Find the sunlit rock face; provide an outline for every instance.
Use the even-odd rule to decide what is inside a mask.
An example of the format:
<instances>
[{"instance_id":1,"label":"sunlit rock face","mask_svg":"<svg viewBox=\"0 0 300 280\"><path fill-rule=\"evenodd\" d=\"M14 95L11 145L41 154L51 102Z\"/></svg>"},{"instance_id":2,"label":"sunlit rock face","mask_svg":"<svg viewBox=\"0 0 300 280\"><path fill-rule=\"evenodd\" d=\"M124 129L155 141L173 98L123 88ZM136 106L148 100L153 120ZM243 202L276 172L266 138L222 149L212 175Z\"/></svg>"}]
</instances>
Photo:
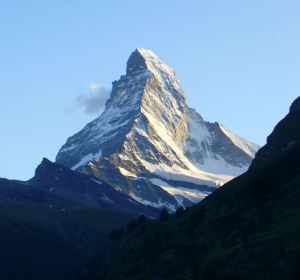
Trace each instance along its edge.
<instances>
[{"instance_id":1,"label":"sunlit rock face","mask_svg":"<svg viewBox=\"0 0 300 280\"><path fill-rule=\"evenodd\" d=\"M126 193L142 203L158 207L167 207L172 210L181 205L185 206L197 202L227 181L247 170L257 150L258 146L236 135L220 124L207 122L193 109L187 107L184 93L177 76L173 69L166 64L151 51L144 49L137 49L130 56L127 63L126 75L121 76L119 80L114 82L111 93L103 113L79 132L67 140L58 153L56 161L75 170L97 176L111 184L114 188Z\"/></svg>"}]
</instances>

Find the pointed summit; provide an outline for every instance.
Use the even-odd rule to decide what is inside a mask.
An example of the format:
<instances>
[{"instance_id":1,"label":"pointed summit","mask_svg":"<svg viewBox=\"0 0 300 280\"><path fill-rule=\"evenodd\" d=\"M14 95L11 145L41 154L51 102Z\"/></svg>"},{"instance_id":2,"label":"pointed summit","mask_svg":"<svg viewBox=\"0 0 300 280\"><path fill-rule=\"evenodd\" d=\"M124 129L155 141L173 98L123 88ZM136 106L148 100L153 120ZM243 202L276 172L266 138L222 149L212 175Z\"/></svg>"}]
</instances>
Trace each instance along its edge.
<instances>
[{"instance_id":1,"label":"pointed summit","mask_svg":"<svg viewBox=\"0 0 300 280\"><path fill-rule=\"evenodd\" d=\"M143 48L138 48L131 54L127 62L127 68L126 73L127 75L134 72L138 71L142 71L146 69L150 70L151 72L151 68L161 68L162 65L165 65L158 56L151 51Z\"/></svg>"},{"instance_id":2,"label":"pointed summit","mask_svg":"<svg viewBox=\"0 0 300 280\"><path fill-rule=\"evenodd\" d=\"M130 75L134 73L142 70L146 70L147 66L146 65L145 59L138 50L137 48L130 56L127 62L126 75Z\"/></svg>"},{"instance_id":3,"label":"pointed summit","mask_svg":"<svg viewBox=\"0 0 300 280\"><path fill-rule=\"evenodd\" d=\"M158 59L158 57L153 53L149 50L144 49L142 48L138 48L131 54L127 62L126 75L129 75L135 72L143 71L147 69L147 63L146 61L153 58L156 59Z\"/></svg>"},{"instance_id":4,"label":"pointed summit","mask_svg":"<svg viewBox=\"0 0 300 280\"><path fill-rule=\"evenodd\" d=\"M150 50L142 48L138 48L131 54L127 62L126 75L135 75L140 74L144 72L147 72L156 77L162 83L164 79L169 81L169 85L173 83L176 88L181 90L179 83L179 80L174 70L170 66L165 63L155 54Z\"/></svg>"},{"instance_id":5,"label":"pointed summit","mask_svg":"<svg viewBox=\"0 0 300 280\"><path fill-rule=\"evenodd\" d=\"M137 49L130 55L127 65L127 71L126 75L121 76L118 81L113 82L112 91L103 114L94 121L86 126L81 132L68 139L67 143L63 146L56 158L58 162L71 167L77 167L99 157L94 155L100 155L106 157L111 156L123 149L127 150L127 146L124 146L129 137L135 137L131 134L137 129L136 134L144 137L150 132L149 129L152 128L152 133L158 134L157 139L161 138L164 130L165 136L164 142L170 138L170 143L175 142L175 145L182 145L186 136L187 126L185 114L186 109L184 93L181 87L173 69L160 60L153 52L145 49ZM80 136L83 132L85 136L84 142ZM136 148L144 153L142 146ZM143 169L144 164L139 164L139 169ZM131 144L136 142L135 138Z\"/></svg>"},{"instance_id":6,"label":"pointed summit","mask_svg":"<svg viewBox=\"0 0 300 280\"><path fill-rule=\"evenodd\" d=\"M195 111L190 109L186 104L185 96L174 70L151 51L139 48L131 54L127 63L126 75L121 76L118 81L113 82L112 92L102 115L89 124L82 130L68 139L57 155L56 161L75 170L94 175L106 180L116 188L130 195L137 200L160 207L176 207L184 201L196 202L214 189L247 169L258 147L217 124L207 122ZM176 187L191 187L191 183L193 187L189 194L185 191L176 190ZM203 195L203 186L208 187Z\"/></svg>"},{"instance_id":7,"label":"pointed summit","mask_svg":"<svg viewBox=\"0 0 300 280\"><path fill-rule=\"evenodd\" d=\"M160 58L155 54L155 53L148 49L142 48L138 48L134 51L136 51L141 55L147 60L148 58L148 60L151 59L149 60L153 59L156 60Z\"/></svg>"}]
</instances>

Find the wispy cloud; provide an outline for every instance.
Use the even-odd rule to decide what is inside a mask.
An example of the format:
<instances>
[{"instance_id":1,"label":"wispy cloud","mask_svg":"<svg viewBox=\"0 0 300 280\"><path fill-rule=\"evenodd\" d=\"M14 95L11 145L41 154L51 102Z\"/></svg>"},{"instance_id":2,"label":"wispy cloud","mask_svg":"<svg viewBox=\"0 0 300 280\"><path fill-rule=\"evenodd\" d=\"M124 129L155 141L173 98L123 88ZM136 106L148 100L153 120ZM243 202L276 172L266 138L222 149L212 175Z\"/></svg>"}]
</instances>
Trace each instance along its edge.
<instances>
[{"instance_id":1,"label":"wispy cloud","mask_svg":"<svg viewBox=\"0 0 300 280\"><path fill-rule=\"evenodd\" d=\"M93 82L91 82L89 86L89 88L86 93L82 94L79 95L76 99L73 105L71 110L67 110L70 111L74 111L77 109L83 109L83 111L87 114L98 114L102 112L104 110L106 101L109 97L110 93L109 89L103 86Z\"/></svg>"}]
</instances>

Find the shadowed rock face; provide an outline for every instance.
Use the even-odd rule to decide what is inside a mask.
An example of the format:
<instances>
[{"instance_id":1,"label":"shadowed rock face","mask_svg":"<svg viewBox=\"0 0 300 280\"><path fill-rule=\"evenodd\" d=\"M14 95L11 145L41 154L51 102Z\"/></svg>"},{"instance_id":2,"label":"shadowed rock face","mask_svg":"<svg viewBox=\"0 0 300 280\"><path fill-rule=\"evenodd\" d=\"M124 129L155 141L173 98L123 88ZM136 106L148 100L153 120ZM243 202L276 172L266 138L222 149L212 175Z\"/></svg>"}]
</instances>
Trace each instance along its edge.
<instances>
[{"instance_id":1,"label":"shadowed rock face","mask_svg":"<svg viewBox=\"0 0 300 280\"><path fill-rule=\"evenodd\" d=\"M144 71L147 67L146 63L145 58L140 52L139 50L135 50L130 56L127 62L126 73L127 76L131 75L135 72L138 72L142 70L140 69L144 69Z\"/></svg>"},{"instance_id":2,"label":"shadowed rock face","mask_svg":"<svg viewBox=\"0 0 300 280\"><path fill-rule=\"evenodd\" d=\"M247 170L258 146L234 134L219 124L206 122L197 112L186 105L185 96L175 72L151 51L143 49L137 49L130 56L127 63L126 74L113 83L111 94L103 113L79 132L67 140L66 144L62 146L56 158L57 162L73 169L108 180L113 187L145 203L175 208L179 206L181 200L174 195L174 190L170 191L177 183L170 185L167 181L181 182L181 187L186 187L188 182L198 185L201 193L201 186L210 186L212 191L218 186ZM113 170L115 178L109 178L108 173ZM161 179L156 181L156 186L151 179ZM204 194L199 194L199 198Z\"/></svg>"}]
</instances>

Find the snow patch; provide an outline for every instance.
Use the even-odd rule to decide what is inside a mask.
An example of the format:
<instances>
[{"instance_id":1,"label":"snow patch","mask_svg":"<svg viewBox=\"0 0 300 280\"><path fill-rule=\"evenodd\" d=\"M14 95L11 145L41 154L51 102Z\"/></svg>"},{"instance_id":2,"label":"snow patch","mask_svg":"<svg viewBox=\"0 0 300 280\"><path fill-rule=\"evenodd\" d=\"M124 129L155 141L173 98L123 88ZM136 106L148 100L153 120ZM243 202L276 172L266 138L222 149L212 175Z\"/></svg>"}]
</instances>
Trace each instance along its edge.
<instances>
[{"instance_id":1,"label":"snow patch","mask_svg":"<svg viewBox=\"0 0 300 280\"><path fill-rule=\"evenodd\" d=\"M75 170L82 166L87 164L90 161L94 161L92 160L99 159L101 157L102 153L100 150L98 153L94 154L91 153L83 157L80 162L79 162L70 169Z\"/></svg>"},{"instance_id":2,"label":"snow patch","mask_svg":"<svg viewBox=\"0 0 300 280\"><path fill-rule=\"evenodd\" d=\"M188 188L182 187L174 187L170 185L164 181L156 178L152 179L149 180L154 184L159 186L173 196L174 196L177 201L182 205L183 201L182 197L186 198L194 203L197 203L207 196L209 194L208 192L204 192L197 189Z\"/></svg>"},{"instance_id":3,"label":"snow patch","mask_svg":"<svg viewBox=\"0 0 300 280\"><path fill-rule=\"evenodd\" d=\"M141 197L134 195L136 194L131 193L130 196L135 200L138 202L147 206L151 206L155 208L166 208L172 212L175 212L176 210L176 206L165 202L160 201L157 203L151 202L147 200L142 199Z\"/></svg>"},{"instance_id":4,"label":"snow patch","mask_svg":"<svg viewBox=\"0 0 300 280\"><path fill-rule=\"evenodd\" d=\"M136 177L136 175L121 167L118 167L122 175L130 177Z\"/></svg>"}]
</instances>

